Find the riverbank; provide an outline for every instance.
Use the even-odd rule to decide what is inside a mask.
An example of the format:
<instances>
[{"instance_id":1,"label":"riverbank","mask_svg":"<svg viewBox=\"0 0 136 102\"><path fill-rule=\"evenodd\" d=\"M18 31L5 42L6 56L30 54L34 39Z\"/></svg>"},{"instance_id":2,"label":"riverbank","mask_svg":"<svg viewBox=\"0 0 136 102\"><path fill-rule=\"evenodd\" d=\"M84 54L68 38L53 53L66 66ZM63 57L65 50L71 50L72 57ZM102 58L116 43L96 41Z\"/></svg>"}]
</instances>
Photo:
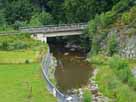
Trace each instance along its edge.
<instances>
[{"instance_id":1,"label":"riverbank","mask_svg":"<svg viewBox=\"0 0 136 102\"><path fill-rule=\"evenodd\" d=\"M112 99L112 102L135 102L136 98L136 93L135 88L136 78L135 80L134 76L131 71L132 68L135 68L135 65L136 61L134 60L130 60L121 58L117 56L109 57L102 55L95 55L97 56L93 56L88 59L93 65L97 70L97 72L95 80L98 85L100 91L103 95L108 97L108 98Z\"/></svg>"}]
</instances>

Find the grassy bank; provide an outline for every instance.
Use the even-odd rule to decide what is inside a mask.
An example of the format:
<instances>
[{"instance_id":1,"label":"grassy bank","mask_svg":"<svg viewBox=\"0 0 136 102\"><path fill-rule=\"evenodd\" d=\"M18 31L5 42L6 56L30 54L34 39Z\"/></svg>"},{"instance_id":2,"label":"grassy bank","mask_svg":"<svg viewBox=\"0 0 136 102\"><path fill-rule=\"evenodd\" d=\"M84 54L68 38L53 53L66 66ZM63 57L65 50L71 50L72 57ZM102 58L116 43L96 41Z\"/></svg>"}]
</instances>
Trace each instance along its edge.
<instances>
[{"instance_id":1,"label":"grassy bank","mask_svg":"<svg viewBox=\"0 0 136 102\"><path fill-rule=\"evenodd\" d=\"M93 56L90 58L90 62L92 62L93 66L97 68L98 70L97 76L96 77L96 81L98 84L101 92L106 96L115 100L115 102L135 102L136 98L136 80L132 74L131 73L131 68L135 66L136 61L134 60L129 60L113 56L114 57L109 57L101 55L95 55L97 56Z\"/></svg>"},{"instance_id":2,"label":"grassy bank","mask_svg":"<svg viewBox=\"0 0 136 102\"><path fill-rule=\"evenodd\" d=\"M2 64L4 65L0 65L0 94L0 102L54 102L56 101L54 97L50 94L46 88L45 82L42 76L41 72L40 68L41 69L39 64Z\"/></svg>"},{"instance_id":3,"label":"grassy bank","mask_svg":"<svg viewBox=\"0 0 136 102\"><path fill-rule=\"evenodd\" d=\"M25 35L15 35L11 36L0 36L0 102L56 102L56 100L49 92L46 88L46 84L44 79L43 78L40 65L41 57L46 53L47 49L47 45L39 41L36 41L30 38L29 36Z\"/></svg>"}]
</instances>

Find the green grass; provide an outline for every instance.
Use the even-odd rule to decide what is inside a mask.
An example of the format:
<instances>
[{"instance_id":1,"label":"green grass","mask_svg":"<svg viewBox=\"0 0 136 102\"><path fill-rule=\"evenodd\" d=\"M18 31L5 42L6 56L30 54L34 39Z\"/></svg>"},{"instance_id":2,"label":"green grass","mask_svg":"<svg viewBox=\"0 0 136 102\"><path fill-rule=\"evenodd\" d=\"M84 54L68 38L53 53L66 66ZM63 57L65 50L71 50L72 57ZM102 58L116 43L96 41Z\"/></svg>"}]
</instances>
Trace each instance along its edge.
<instances>
[{"instance_id":1,"label":"green grass","mask_svg":"<svg viewBox=\"0 0 136 102\"><path fill-rule=\"evenodd\" d=\"M83 93L83 102L92 102L92 95L89 89L87 88L85 89L84 87L83 91L84 95Z\"/></svg>"},{"instance_id":2,"label":"green grass","mask_svg":"<svg viewBox=\"0 0 136 102\"><path fill-rule=\"evenodd\" d=\"M22 42L26 44L28 46L27 48L23 48L17 49L15 48L9 51L9 49L6 50L2 49L0 51L0 102L56 102L56 98L51 95L53 94L50 94L46 87L47 87L46 81L43 78L40 65L41 57L46 53L47 49L47 44L42 43L42 42L31 39L29 36L25 35L12 35L14 36L8 35L10 36L0 36L0 42L2 45L4 41L5 42L10 45L6 48L11 47L15 47L11 44L17 44L20 46L21 43L17 43L20 42Z\"/></svg>"},{"instance_id":3,"label":"green grass","mask_svg":"<svg viewBox=\"0 0 136 102\"><path fill-rule=\"evenodd\" d=\"M115 99L115 102L136 102L135 99L136 101L136 91L134 90L135 80L134 78L132 79L131 80L133 83L128 82L130 81L130 80L127 82L123 82L120 78L121 77L119 77L121 73L120 72L118 76L117 73L114 72L115 68L113 67L120 66L122 67L120 68L123 69L126 61L128 65L131 70L131 67L135 65L135 60L121 59L120 57L118 60L114 60L115 62L115 66L111 66L109 62L112 60L113 60L114 57L109 57L101 55L95 55L97 56L92 56L89 61L92 62L93 66L97 68L98 68L98 72L96 78L96 82L98 83L100 91L106 96L107 96L112 99L112 98ZM123 73L122 77L124 78L126 73ZM117 72L121 71L117 69ZM123 66L120 65L122 65L123 62ZM126 70L126 65L125 68ZM130 77L128 78L130 79Z\"/></svg>"},{"instance_id":4,"label":"green grass","mask_svg":"<svg viewBox=\"0 0 136 102\"><path fill-rule=\"evenodd\" d=\"M30 62L37 62L38 58L38 51L26 50L24 51L0 51L0 63L25 63L26 59L27 60Z\"/></svg>"},{"instance_id":5,"label":"green grass","mask_svg":"<svg viewBox=\"0 0 136 102\"><path fill-rule=\"evenodd\" d=\"M112 69L107 66L102 66L104 67L98 67L100 68L97 74L96 79L97 82L99 86L100 90L104 95L114 99L117 100L114 102L135 102L136 98L136 94L135 94L136 92L126 84L125 84L120 81L112 70Z\"/></svg>"},{"instance_id":6,"label":"green grass","mask_svg":"<svg viewBox=\"0 0 136 102\"><path fill-rule=\"evenodd\" d=\"M48 90L46 89L46 85L44 80L43 79L39 64L6 64L1 64L0 67L0 102L56 102L56 100L53 96L49 94Z\"/></svg>"}]
</instances>

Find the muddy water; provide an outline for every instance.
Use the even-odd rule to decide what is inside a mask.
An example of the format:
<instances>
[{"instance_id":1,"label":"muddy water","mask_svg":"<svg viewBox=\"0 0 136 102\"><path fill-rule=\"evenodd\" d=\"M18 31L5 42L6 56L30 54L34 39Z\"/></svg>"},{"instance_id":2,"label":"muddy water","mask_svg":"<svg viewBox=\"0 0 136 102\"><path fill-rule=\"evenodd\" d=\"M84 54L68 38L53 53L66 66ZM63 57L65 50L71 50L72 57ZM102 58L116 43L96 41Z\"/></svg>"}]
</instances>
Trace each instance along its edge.
<instances>
[{"instance_id":1,"label":"muddy water","mask_svg":"<svg viewBox=\"0 0 136 102\"><path fill-rule=\"evenodd\" d=\"M57 61L58 65L55 72L55 77L57 81L57 86L61 92L62 91L63 93L67 93L69 90L73 89L77 89L82 87L88 84L88 81L92 73L92 67L91 69L90 64L85 61L85 54L81 51L76 51L78 50L72 51L69 49L64 47L64 45L50 44L50 47L51 51L55 57L56 57L58 62Z\"/></svg>"}]
</instances>

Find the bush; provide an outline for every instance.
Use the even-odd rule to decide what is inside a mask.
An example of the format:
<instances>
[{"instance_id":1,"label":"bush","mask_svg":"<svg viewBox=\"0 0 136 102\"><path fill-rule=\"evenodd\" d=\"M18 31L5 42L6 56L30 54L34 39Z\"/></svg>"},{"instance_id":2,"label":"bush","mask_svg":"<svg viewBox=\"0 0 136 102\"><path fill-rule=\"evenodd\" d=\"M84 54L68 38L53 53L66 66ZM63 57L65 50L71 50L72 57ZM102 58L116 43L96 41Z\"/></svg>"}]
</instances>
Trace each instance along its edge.
<instances>
[{"instance_id":1,"label":"bush","mask_svg":"<svg viewBox=\"0 0 136 102\"><path fill-rule=\"evenodd\" d=\"M5 42L2 42L1 47L2 50L7 50L8 49L8 45L7 41L3 41Z\"/></svg>"},{"instance_id":2,"label":"bush","mask_svg":"<svg viewBox=\"0 0 136 102\"><path fill-rule=\"evenodd\" d=\"M132 20L135 20L136 14L136 7L135 6L133 7L128 11L130 12L127 12L123 13L122 18L121 16L121 21L125 24L129 24L134 21Z\"/></svg>"},{"instance_id":3,"label":"bush","mask_svg":"<svg viewBox=\"0 0 136 102\"><path fill-rule=\"evenodd\" d=\"M108 46L107 50L108 48L108 53L111 57L115 52L116 54L118 47L117 49L118 45L116 38L116 35L113 33L111 37L109 38L107 43L109 44L107 44Z\"/></svg>"},{"instance_id":4,"label":"bush","mask_svg":"<svg viewBox=\"0 0 136 102\"><path fill-rule=\"evenodd\" d=\"M83 99L84 101L82 102L92 102L91 94L90 90L86 90L88 89L84 90Z\"/></svg>"},{"instance_id":5,"label":"bush","mask_svg":"<svg viewBox=\"0 0 136 102\"><path fill-rule=\"evenodd\" d=\"M96 79L99 85L100 90L105 96L112 97L112 98L115 97L117 89L116 91L116 88L119 87L119 82L110 68L105 67L101 67L96 76Z\"/></svg>"},{"instance_id":6,"label":"bush","mask_svg":"<svg viewBox=\"0 0 136 102\"><path fill-rule=\"evenodd\" d=\"M112 12L105 12L107 13L102 13L100 16L100 22L99 23L101 26L103 28L112 23L113 21L114 13Z\"/></svg>"},{"instance_id":7,"label":"bush","mask_svg":"<svg viewBox=\"0 0 136 102\"><path fill-rule=\"evenodd\" d=\"M131 15L128 13L124 13L121 18L121 20L122 20L124 24L129 24L130 23Z\"/></svg>"},{"instance_id":8,"label":"bush","mask_svg":"<svg viewBox=\"0 0 136 102\"><path fill-rule=\"evenodd\" d=\"M115 75L112 69L111 69L107 67L101 67L97 74L96 79L99 86L100 90L104 95L109 97L110 98L116 99L115 100L115 102L135 102L136 98L136 96L135 91L134 91L125 84L123 83L119 80L118 81L118 76Z\"/></svg>"},{"instance_id":9,"label":"bush","mask_svg":"<svg viewBox=\"0 0 136 102\"><path fill-rule=\"evenodd\" d=\"M18 41L14 43L14 48L17 49L23 49L27 48L28 45L24 42L20 41Z\"/></svg>"},{"instance_id":10,"label":"bush","mask_svg":"<svg viewBox=\"0 0 136 102\"><path fill-rule=\"evenodd\" d=\"M126 82L128 82L129 79L132 75L128 65L127 61L126 61L122 59L118 57L120 56L114 56L109 62L110 69L111 67L115 73L121 81Z\"/></svg>"},{"instance_id":11,"label":"bush","mask_svg":"<svg viewBox=\"0 0 136 102\"><path fill-rule=\"evenodd\" d=\"M13 24L14 29L18 30L20 26L21 28L23 26L22 22L19 21L15 21L14 26Z\"/></svg>"},{"instance_id":12,"label":"bush","mask_svg":"<svg viewBox=\"0 0 136 102\"><path fill-rule=\"evenodd\" d=\"M94 37L92 41L91 52L92 55L94 55L98 54L100 47L99 49L99 45L97 39L97 38Z\"/></svg>"},{"instance_id":13,"label":"bush","mask_svg":"<svg viewBox=\"0 0 136 102\"><path fill-rule=\"evenodd\" d=\"M34 26L39 26L44 25L53 24L54 21L52 15L48 13L43 11L43 12L35 14L36 15L32 16L32 20L31 18L29 25Z\"/></svg>"},{"instance_id":14,"label":"bush","mask_svg":"<svg viewBox=\"0 0 136 102\"><path fill-rule=\"evenodd\" d=\"M25 64L29 64L30 62L27 58L25 61Z\"/></svg>"},{"instance_id":15,"label":"bush","mask_svg":"<svg viewBox=\"0 0 136 102\"><path fill-rule=\"evenodd\" d=\"M13 1L9 4L8 2L7 6L6 6L4 11L6 20L9 24L13 24L17 21L29 21L31 18L33 10L33 5L31 4L30 3L28 0L16 0L18 1Z\"/></svg>"},{"instance_id":16,"label":"bush","mask_svg":"<svg viewBox=\"0 0 136 102\"><path fill-rule=\"evenodd\" d=\"M116 98L117 102L135 102L136 98L136 96L135 92L130 89L127 85L122 85L122 86L117 88L117 92L118 92L116 96Z\"/></svg>"},{"instance_id":17,"label":"bush","mask_svg":"<svg viewBox=\"0 0 136 102\"><path fill-rule=\"evenodd\" d=\"M6 22L3 11L1 9L0 12L0 26L6 25L5 24Z\"/></svg>"},{"instance_id":18,"label":"bush","mask_svg":"<svg viewBox=\"0 0 136 102\"><path fill-rule=\"evenodd\" d=\"M96 55L92 56L94 55L89 56L90 58L90 60L89 60L91 64L103 65L107 65L107 61L105 61L109 59L106 57L106 56L98 54L99 55Z\"/></svg>"},{"instance_id":19,"label":"bush","mask_svg":"<svg viewBox=\"0 0 136 102\"><path fill-rule=\"evenodd\" d=\"M128 85L131 86L136 92L136 77L135 79L132 75L132 77L129 77L128 81Z\"/></svg>"},{"instance_id":20,"label":"bush","mask_svg":"<svg viewBox=\"0 0 136 102\"><path fill-rule=\"evenodd\" d=\"M90 25L88 27L89 37L92 38L92 36L96 33L97 27L95 20L91 20L88 25Z\"/></svg>"},{"instance_id":21,"label":"bush","mask_svg":"<svg viewBox=\"0 0 136 102\"><path fill-rule=\"evenodd\" d=\"M118 12L116 13L122 12L127 9L129 4L131 0L120 0L119 4L118 2L114 7L113 5L112 11Z\"/></svg>"}]
</instances>

